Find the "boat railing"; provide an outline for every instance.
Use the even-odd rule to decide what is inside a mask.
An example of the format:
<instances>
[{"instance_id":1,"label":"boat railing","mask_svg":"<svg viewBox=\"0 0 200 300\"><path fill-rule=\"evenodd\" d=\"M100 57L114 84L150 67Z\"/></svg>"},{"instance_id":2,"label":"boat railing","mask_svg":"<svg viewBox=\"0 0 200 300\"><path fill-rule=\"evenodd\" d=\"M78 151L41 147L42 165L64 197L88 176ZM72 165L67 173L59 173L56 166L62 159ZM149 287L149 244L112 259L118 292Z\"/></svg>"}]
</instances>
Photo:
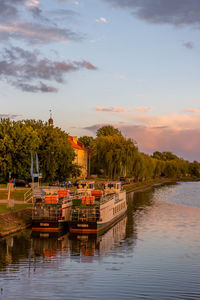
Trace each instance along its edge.
<instances>
[{"instance_id":1,"label":"boat railing","mask_svg":"<svg viewBox=\"0 0 200 300\"><path fill-rule=\"evenodd\" d=\"M85 208L87 207L76 210L72 210L70 214L70 220L72 221L89 222L96 222L98 220L99 216L99 211L94 208Z\"/></svg>"},{"instance_id":2,"label":"boat railing","mask_svg":"<svg viewBox=\"0 0 200 300\"><path fill-rule=\"evenodd\" d=\"M103 204L110 201L111 200L115 197L115 195L113 192L112 194L108 194L104 196L100 199L100 204Z\"/></svg>"},{"instance_id":3,"label":"boat railing","mask_svg":"<svg viewBox=\"0 0 200 300\"><path fill-rule=\"evenodd\" d=\"M38 207L34 206L32 210L32 219L35 220L39 219L56 220L62 216L62 209L60 208L54 208Z\"/></svg>"}]
</instances>

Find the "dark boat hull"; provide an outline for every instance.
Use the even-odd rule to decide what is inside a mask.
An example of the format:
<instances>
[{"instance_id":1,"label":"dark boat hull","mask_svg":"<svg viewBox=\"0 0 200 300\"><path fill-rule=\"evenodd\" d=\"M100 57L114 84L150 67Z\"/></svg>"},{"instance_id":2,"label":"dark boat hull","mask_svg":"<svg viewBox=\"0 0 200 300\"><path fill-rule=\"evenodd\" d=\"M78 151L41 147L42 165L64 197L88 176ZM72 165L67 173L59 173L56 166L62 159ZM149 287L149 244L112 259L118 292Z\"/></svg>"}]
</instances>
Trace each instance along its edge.
<instances>
[{"instance_id":1,"label":"dark boat hull","mask_svg":"<svg viewBox=\"0 0 200 300\"><path fill-rule=\"evenodd\" d=\"M33 220L32 223L32 231L45 232L59 232L63 230L65 226L64 225L66 224L62 223L61 223L57 220L46 220L43 219L39 220Z\"/></svg>"},{"instance_id":2,"label":"dark boat hull","mask_svg":"<svg viewBox=\"0 0 200 300\"><path fill-rule=\"evenodd\" d=\"M124 212L106 223L102 223L100 224L96 222L84 222L70 221L69 224L69 231L72 233L77 233L90 234L94 234L105 231L106 230L110 227L114 225L116 223L125 215L126 211L124 211Z\"/></svg>"}]
</instances>

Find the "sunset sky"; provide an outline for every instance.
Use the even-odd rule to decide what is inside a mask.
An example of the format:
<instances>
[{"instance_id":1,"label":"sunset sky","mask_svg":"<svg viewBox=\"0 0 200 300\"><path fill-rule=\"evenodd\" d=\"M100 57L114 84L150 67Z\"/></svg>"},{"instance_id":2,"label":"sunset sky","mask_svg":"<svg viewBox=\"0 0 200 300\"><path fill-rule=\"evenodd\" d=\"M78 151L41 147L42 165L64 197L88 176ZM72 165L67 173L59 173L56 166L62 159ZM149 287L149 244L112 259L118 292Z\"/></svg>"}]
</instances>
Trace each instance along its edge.
<instances>
[{"instance_id":1,"label":"sunset sky","mask_svg":"<svg viewBox=\"0 0 200 300\"><path fill-rule=\"evenodd\" d=\"M52 108L54 123L72 135L95 135L96 130L103 125L111 124L120 129L124 135L137 141L139 150L150 154L156 151L170 151L186 159L200 161L200 5L200 0L37 0L0 0L0 32L1 46L0 57L0 117L9 117L15 120L27 119L40 119L46 121L49 117L49 110Z\"/></svg>"}]
</instances>

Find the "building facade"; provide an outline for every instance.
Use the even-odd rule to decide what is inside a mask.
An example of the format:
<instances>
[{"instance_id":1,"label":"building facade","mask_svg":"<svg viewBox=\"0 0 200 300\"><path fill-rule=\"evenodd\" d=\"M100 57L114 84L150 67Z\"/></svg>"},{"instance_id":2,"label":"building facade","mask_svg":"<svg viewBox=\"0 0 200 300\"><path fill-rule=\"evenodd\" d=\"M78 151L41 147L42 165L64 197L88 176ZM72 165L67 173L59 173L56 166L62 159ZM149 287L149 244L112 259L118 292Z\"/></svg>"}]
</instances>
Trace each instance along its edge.
<instances>
[{"instance_id":1,"label":"building facade","mask_svg":"<svg viewBox=\"0 0 200 300\"><path fill-rule=\"evenodd\" d=\"M83 143L82 143L78 141L76 136L69 136L68 139L70 141L73 148L75 152L76 156L74 160L74 164L76 164L80 166L81 168L81 173L80 177L82 178L86 178L88 174L88 159L89 151L88 149L84 147Z\"/></svg>"}]
</instances>

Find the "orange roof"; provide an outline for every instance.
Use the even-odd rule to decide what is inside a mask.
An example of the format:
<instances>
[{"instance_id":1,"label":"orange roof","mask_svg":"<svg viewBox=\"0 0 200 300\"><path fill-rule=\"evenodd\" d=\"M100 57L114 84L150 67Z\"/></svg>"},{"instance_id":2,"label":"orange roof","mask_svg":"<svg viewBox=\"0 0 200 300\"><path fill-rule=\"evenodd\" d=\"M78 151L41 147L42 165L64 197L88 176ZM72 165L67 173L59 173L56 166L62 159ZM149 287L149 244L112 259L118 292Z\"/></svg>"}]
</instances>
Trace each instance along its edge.
<instances>
[{"instance_id":1,"label":"orange roof","mask_svg":"<svg viewBox=\"0 0 200 300\"><path fill-rule=\"evenodd\" d=\"M83 146L83 143L82 143L78 141L77 140L77 144L75 143L72 136L68 136L68 140L70 141L73 148L80 150L88 151L88 149Z\"/></svg>"}]
</instances>

